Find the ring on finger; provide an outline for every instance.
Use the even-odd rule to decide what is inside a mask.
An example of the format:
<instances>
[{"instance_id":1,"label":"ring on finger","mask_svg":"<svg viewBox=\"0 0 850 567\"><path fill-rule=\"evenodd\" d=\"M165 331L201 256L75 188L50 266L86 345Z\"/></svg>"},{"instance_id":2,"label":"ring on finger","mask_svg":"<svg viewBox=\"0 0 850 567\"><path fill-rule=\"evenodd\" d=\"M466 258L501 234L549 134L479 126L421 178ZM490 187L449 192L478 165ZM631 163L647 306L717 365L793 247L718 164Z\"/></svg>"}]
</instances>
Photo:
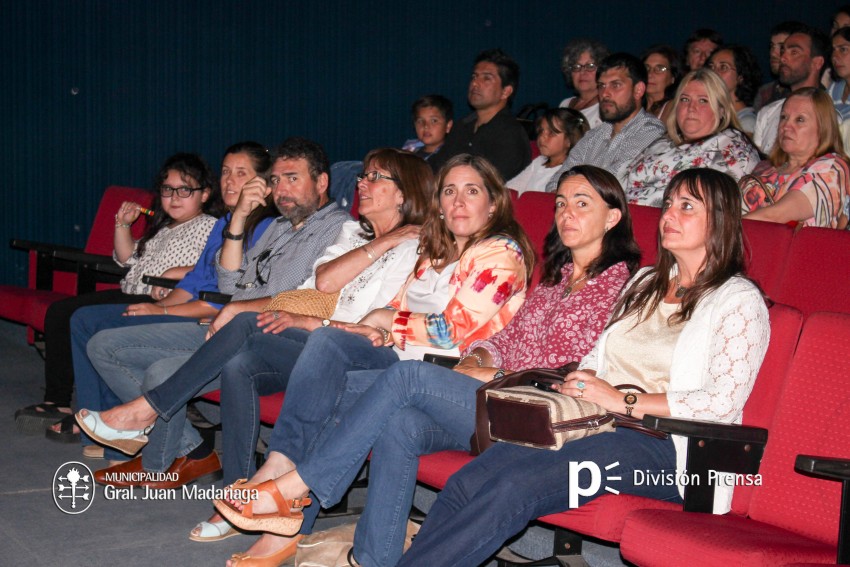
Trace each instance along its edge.
<instances>
[{"instance_id":1,"label":"ring on finger","mask_svg":"<svg viewBox=\"0 0 850 567\"><path fill-rule=\"evenodd\" d=\"M583 390L579 390L576 396L578 398L582 398L583 396Z\"/></svg>"},{"instance_id":2,"label":"ring on finger","mask_svg":"<svg viewBox=\"0 0 850 567\"><path fill-rule=\"evenodd\" d=\"M584 390L582 389L586 388L586 383L582 380L578 380L576 384L576 387L580 390Z\"/></svg>"},{"instance_id":3,"label":"ring on finger","mask_svg":"<svg viewBox=\"0 0 850 567\"><path fill-rule=\"evenodd\" d=\"M273 314L273 318L274 320L278 320L280 317L280 315L278 311L274 311Z\"/></svg>"}]
</instances>

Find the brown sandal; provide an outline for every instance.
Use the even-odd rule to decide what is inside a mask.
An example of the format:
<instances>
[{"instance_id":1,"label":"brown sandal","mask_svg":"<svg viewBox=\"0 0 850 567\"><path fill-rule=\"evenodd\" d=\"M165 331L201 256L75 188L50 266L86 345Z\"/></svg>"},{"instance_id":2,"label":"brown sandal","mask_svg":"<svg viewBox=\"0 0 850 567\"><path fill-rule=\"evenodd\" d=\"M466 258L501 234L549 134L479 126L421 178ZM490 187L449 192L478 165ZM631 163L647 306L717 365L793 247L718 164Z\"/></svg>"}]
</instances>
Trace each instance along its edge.
<instances>
[{"instance_id":1,"label":"brown sandal","mask_svg":"<svg viewBox=\"0 0 850 567\"><path fill-rule=\"evenodd\" d=\"M293 536L300 530L303 520L302 508L311 504L311 499L306 497L289 500L285 499L278 489L273 479L257 484L249 484L246 479L239 479L229 487L230 490L247 492L253 490L270 494L277 505L277 511L269 514L253 514L253 500L247 500L241 511L225 500L214 500L214 504L219 513L235 526L246 531L259 531L272 533L285 536Z\"/></svg>"}]
</instances>

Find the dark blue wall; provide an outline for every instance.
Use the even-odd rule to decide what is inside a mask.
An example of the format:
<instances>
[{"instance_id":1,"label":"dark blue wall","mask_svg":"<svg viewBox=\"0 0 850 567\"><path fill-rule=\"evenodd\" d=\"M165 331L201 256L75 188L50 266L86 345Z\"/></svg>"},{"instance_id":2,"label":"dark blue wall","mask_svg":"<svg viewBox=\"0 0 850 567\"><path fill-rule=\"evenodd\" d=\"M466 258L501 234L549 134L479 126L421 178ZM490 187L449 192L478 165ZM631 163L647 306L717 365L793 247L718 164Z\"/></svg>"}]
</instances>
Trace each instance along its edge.
<instances>
[{"instance_id":1,"label":"dark blue wall","mask_svg":"<svg viewBox=\"0 0 850 567\"><path fill-rule=\"evenodd\" d=\"M523 69L515 107L543 100L555 105L566 93L559 70L560 51L566 42L577 35L603 39L611 49L638 53L651 43L668 42L679 47L695 27L714 27L732 41L751 45L765 64L769 28L783 19L798 19L826 29L837 2L780 1L622 2L525 1L471 2L436 0L426 3L375 0L369 2L197 1L161 0L1 1L0 20L2 139L0 150L4 207L0 211L3 241L14 237L82 245L103 188L110 184L145 186L165 156L179 150L201 152L216 169L225 146L249 138L272 146L288 135L305 135L324 143L332 160L359 159L373 146L398 145L412 134L408 112L410 101L423 94L439 91L453 99L461 115L466 112L465 92L472 59L478 50L499 45L516 58ZM0 283L25 283L26 256L0 244Z\"/></svg>"}]
</instances>

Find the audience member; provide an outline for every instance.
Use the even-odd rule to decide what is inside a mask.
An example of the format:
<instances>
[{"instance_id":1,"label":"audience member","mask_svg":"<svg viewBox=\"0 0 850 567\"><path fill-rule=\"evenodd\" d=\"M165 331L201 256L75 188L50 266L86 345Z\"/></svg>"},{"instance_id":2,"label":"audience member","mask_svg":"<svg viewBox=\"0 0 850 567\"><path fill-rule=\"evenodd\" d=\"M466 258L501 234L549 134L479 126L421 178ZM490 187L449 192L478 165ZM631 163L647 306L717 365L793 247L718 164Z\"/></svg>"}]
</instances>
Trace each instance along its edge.
<instances>
[{"instance_id":1,"label":"audience member","mask_svg":"<svg viewBox=\"0 0 850 567\"><path fill-rule=\"evenodd\" d=\"M441 148L447 135L451 131L453 124L453 106L450 100L441 95L428 95L418 99L413 103L411 111L413 123L417 138L409 140L404 144L403 149L414 153L419 157L427 161Z\"/></svg>"},{"instance_id":2,"label":"audience member","mask_svg":"<svg viewBox=\"0 0 850 567\"><path fill-rule=\"evenodd\" d=\"M833 34L840 29L850 27L850 5L842 5L835 11L831 24L831 34Z\"/></svg>"},{"instance_id":3,"label":"audience member","mask_svg":"<svg viewBox=\"0 0 850 567\"><path fill-rule=\"evenodd\" d=\"M221 194L204 159L195 154L179 153L168 158L161 166L154 180L155 195L144 235L137 241L133 240L130 228L142 214L142 206L133 202L123 202L115 216L113 260L120 266L130 269L121 281L119 290L103 290L71 297L52 303L47 310L44 323L45 339L45 393L43 402L16 411L15 420L19 431L40 434L49 426L61 420L63 425L56 432L64 441L77 441L72 422L63 419L69 415L74 381L74 372L71 348L71 316L80 308L93 305L151 302L165 298L165 294L142 281L144 275L180 278L190 271L199 258L216 220L221 211Z\"/></svg>"},{"instance_id":4,"label":"audience member","mask_svg":"<svg viewBox=\"0 0 850 567\"><path fill-rule=\"evenodd\" d=\"M705 65L720 76L729 91L735 111L742 130L750 136L754 131L756 119L756 114L752 107L753 100L761 80L761 72L755 57L749 48L739 45L726 45L715 51Z\"/></svg>"},{"instance_id":5,"label":"audience member","mask_svg":"<svg viewBox=\"0 0 850 567\"><path fill-rule=\"evenodd\" d=\"M589 129L587 118L579 111L568 108L548 109L542 117L538 119L537 130L537 145L541 155L536 158L517 176L507 182L507 187L516 190L520 195L527 191L545 191L548 182L553 175L560 170L570 151Z\"/></svg>"},{"instance_id":6,"label":"audience member","mask_svg":"<svg viewBox=\"0 0 850 567\"><path fill-rule=\"evenodd\" d=\"M831 57L834 82L828 87L828 92L832 99L835 108L843 120L850 118L850 102L847 101L850 94L850 27L844 27L837 30L832 37L832 53Z\"/></svg>"},{"instance_id":7,"label":"audience member","mask_svg":"<svg viewBox=\"0 0 850 567\"><path fill-rule=\"evenodd\" d=\"M818 87L820 76L829 55L829 40L818 30L807 26L803 26L786 38L780 58L779 82L786 86L792 91L807 87ZM776 141L779 117L784 99L780 99L764 107L759 111L753 138L754 142L765 155L770 153Z\"/></svg>"},{"instance_id":8,"label":"audience member","mask_svg":"<svg viewBox=\"0 0 850 567\"><path fill-rule=\"evenodd\" d=\"M563 75L567 86L575 91L576 95L564 99L559 106L563 108L571 108L581 112L587 120L591 129L601 124L596 75L597 66L608 54L607 46L599 42L587 39L574 39L564 49L561 66Z\"/></svg>"},{"instance_id":9,"label":"audience member","mask_svg":"<svg viewBox=\"0 0 850 567\"><path fill-rule=\"evenodd\" d=\"M449 133L440 152L428 161L432 168L436 172L450 159L456 155L466 153L483 157L495 166L504 179L510 179L522 171L531 162L531 152L529 140L524 128L510 113L509 107L519 85L519 65L499 48L480 52L475 60L474 67L468 91L468 101L475 111L456 124Z\"/></svg>"},{"instance_id":10,"label":"audience member","mask_svg":"<svg viewBox=\"0 0 850 567\"><path fill-rule=\"evenodd\" d=\"M646 95L644 108L664 123L673 108L668 103L672 98L676 90L681 74L678 55L674 49L667 45L658 45L649 48L642 57L647 73Z\"/></svg>"},{"instance_id":11,"label":"audience member","mask_svg":"<svg viewBox=\"0 0 850 567\"><path fill-rule=\"evenodd\" d=\"M648 206L663 207L666 187L680 171L697 167L714 169L729 174L736 180L751 171L759 161L759 156L746 135L741 132L729 93L721 78L709 69L703 68L685 75L677 91L673 111L667 123L667 135L652 144L631 164L624 188L630 202Z\"/></svg>"},{"instance_id":12,"label":"audience member","mask_svg":"<svg viewBox=\"0 0 850 567\"><path fill-rule=\"evenodd\" d=\"M769 57L770 73L775 79L779 76L780 59L784 42L790 34L795 32L805 26L801 23L796 21L787 21L779 24L771 30L769 49ZM757 112L765 106L777 100L783 99L790 93L790 89L783 85L776 79L760 86L753 103L753 108Z\"/></svg>"},{"instance_id":13,"label":"audience member","mask_svg":"<svg viewBox=\"0 0 850 567\"><path fill-rule=\"evenodd\" d=\"M554 193L561 174L578 165L594 165L610 172L621 181L628 175L628 164L650 144L665 133L664 125L655 117L643 110L642 103L646 88L647 74L643 63L635 56L625 53L615 53L605 58L597 69L597 81L600 99L600 112L603 124L591 130L571 151L562 169L550 179L545 191Z\"/></svg>"},{"instance_id":14,"label":"audience member","mask_svg":"<svg viewBox=\"0 0 850 567\"><path fill-rule=\"evenodd\" d=\"M767 305L757 286L743 275L744 257L738 188L727 175L708 169L694 169L679 173L664 193L664 212L659 222L660 248L655 266L639 271L615 307L613 317L591 353L583 358L578 371L568 374L564 383L552 388L559 393L599 404L602 408L640 418L647 414L738 424L769 344L770 326ZM607 492L599 484L594 493L570 494L570 486L588 485L573 478L573 463L592 462L617 474L619 492L678 502L685 488L677 483L638 483L635 471L685 470L688 453L687 438L677 436L661 439L630 429L616 429L567 443L555 451L500 442L491 447L452 476L429 511L423 526L397 567L432 565L475 566L484 563L502 544L536 518L582 505ZM715 487L715 513L726 513L730 508L732 485ZM640 385L648 393L625 393L615 386Z\"/></svg>"},{"instance_id":15,"label":"audience member","mask_svg":"<svg viewBox=\"0 0 850 567\"><path fill-rule=\"evenodd\" d=\"M702 28L694 31L687 40L684 47L683 54L685 64L684 69L685 72L696 70L703 67L706 61L713 51L723 44L723 38L720 33L712 29L706 28Z\"/></svg>"},{"instance_id":16,"label":"audience member","mask_svg":"<svg viewBox=\"0 0 850 567\"><path fill-rule=\"evenodd\" d=\"M778 129L778 141L769 158L758 166L753 173L762 184L743 184L744 209L751 211L746 218L783 223L796 221L808 226L846 228L850 191L848 165L833 106L828 95L818 88L808 87L794 91L784 102Z\"/></svg>"}]
</instances>

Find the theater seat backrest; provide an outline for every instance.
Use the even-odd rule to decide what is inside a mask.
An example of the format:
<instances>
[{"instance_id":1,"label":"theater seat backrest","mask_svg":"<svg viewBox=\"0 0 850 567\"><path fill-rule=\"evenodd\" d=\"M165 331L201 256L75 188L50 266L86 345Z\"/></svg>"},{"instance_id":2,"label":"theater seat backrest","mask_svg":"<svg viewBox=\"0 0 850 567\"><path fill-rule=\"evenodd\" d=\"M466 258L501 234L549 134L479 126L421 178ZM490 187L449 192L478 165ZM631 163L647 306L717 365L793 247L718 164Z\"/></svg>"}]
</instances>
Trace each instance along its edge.
<instances>
[{"instance_id":1,"label":"theater seat backrest","mask_svg":"<svg viewBox=\"0 0 850 567\"><path fill-rule=\"evenodd\" d=\"M778 223L743 220L743 230L746 268L748 276L752 278L769 297L775 297L779 290L783 272L788 256L794 234L793 229L787 225Z\"/></svg>"},{"instance_id":2,"label":"theater seat backrest","mask_svg":"<svg viewBox=\"0 0 850 567\"><path fill-rule=\"evenodd\" d=\"M850 313L850 296L847 285L850 280L850 231L822 228L806 227L795 234L790 245L780 284L773 298L777 301L800 309L805 316L817 311L827 311L845 313Z\"/></svg>"},{"instance_id":3,"label":"theater seat backrest","mask_svg":"<svg viewBox=\"0 0 850 567\"><path fill-rule=\"evenodd\" d=\"M749 508L749 518L798 533L815 540L834 545L837 541L841 484L805 476L794 471L795 457L800 454L847 458L850 444L850 428L845 427L850 419L850 393L847 362L850 358L850 314L814 313L806 320L787 380L769 431L768 441L759 471L763 485L754 489Z\"/></svg>"},{"instance_id":4,"label":"theater seat backrest","mask_svg":"<svg viewBox=\"0 0 850 567\"><path fill-rule=\"evenodd\" d=\"M532 285L536 285L539 279L543 248L546 236L552 226L554 219L554 201L555 197L554 193L534 192L526 192L513 201L515 218L523 228L532 242L538 261Z\"/></svg>"},{"instance_id":5,"label":"theater seat backrest","mask_svg":"<svg viewBox=\"0 0 850 567\"><path fill-rule=\"evenodd\" d=\"M657 256L658 240L658 229L661 212L660 208L631 204L630 203L629 208L632 219L633 230L636 241L642 253L641 266L646 266L654 264Z\"/></svg>"}]
</instances>

